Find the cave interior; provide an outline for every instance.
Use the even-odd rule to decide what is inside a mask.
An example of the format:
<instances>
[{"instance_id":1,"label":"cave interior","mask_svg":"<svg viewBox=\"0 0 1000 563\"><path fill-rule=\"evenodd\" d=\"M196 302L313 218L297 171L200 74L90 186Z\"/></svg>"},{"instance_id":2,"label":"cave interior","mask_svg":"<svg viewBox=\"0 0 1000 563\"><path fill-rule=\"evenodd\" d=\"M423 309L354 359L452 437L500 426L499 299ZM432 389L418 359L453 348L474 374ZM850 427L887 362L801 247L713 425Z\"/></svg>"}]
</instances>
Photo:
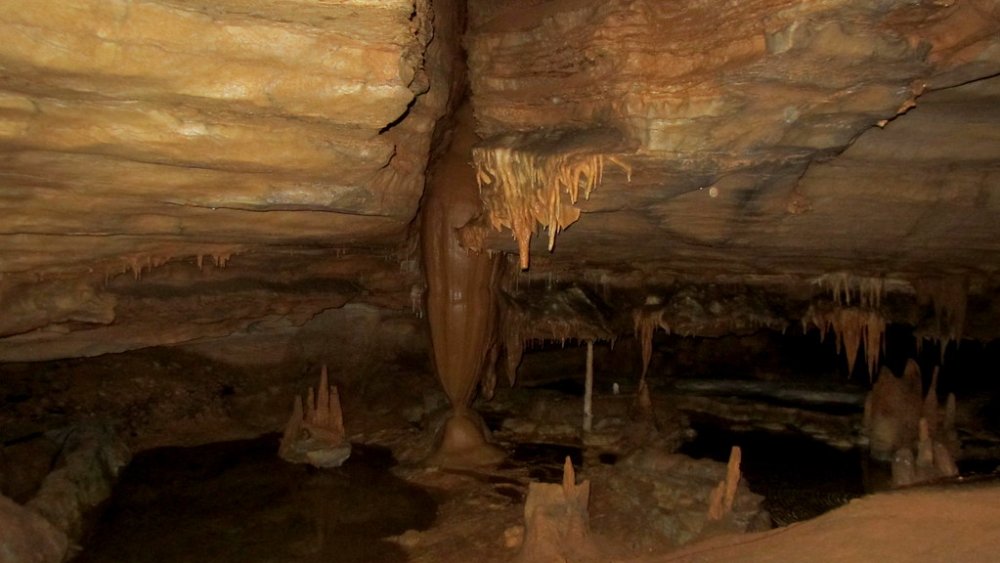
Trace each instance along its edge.
<instances>
[{"instance_id":1,"label":"cave interior","mask_svg":"<svg viewBox=\"0 0 1000 563\"><path fill-rule=\"evenodd\" d=\"M991 561L1000 545L1000 30L1000 0L690 0L72 0L10 0L0 3L0 512L0 563L82 561L814 561L817 552L841 561Z\"/></svg>"}]
</instances>

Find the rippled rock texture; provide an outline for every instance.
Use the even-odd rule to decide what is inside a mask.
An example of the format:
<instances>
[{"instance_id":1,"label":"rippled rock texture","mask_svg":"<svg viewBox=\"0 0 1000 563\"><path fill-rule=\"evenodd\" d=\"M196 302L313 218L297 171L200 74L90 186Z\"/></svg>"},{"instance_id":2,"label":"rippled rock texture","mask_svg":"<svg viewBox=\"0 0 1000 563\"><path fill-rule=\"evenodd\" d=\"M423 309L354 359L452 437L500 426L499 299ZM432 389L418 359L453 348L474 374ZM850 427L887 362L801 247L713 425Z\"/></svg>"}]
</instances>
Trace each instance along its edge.
<instances>
[{"instance_id":1,"label":"rippled rock texture","mask_svg":"<svg viewBox=\"0 0 1000 563\"><path fill-rule=\"evenodd\" d=\"M266 319L294 323L364 294L384 296L394 308L409 307L409 290L417 275L410 268L399 275L407 229L417 210L434 126L450 97L459 10L449 2L439 2L437 18L426 1L307 1L87 1L77 2L6 2L0 10L0 215L0 338L0 358L23 359L84 355L227 335Z\"/></svg>"},{"instance_id":2,"label":"rippled rock texture","mask_svg":"<svg viewBox=\"0 0 1000 563\"><path fill-rule=\"evenodd\" d=\"M490 146L523 147L542 130L568 132L575 140L597 128L617 130L623 139L615 146L594 150L625 165L605 167L603 178L588 200L580 199L581 218L557 237L551 256L541 243L532 245L533 270L578 279L574 266L587 263L591 281L649 284L680 278L801 286L828 272L844 271L908 282L923 277L960 276L987 294L994 286L1000 213L996 162L1000 152L1000 78L999 3L990 1L920 2L786 1L661 3L641 0L614 1L474 2L469 48L470 75L479 130ZM577 144L559 143L535 151L543 156L583 151ZM489 237L484 246L514 250L507 232Z\"/></svg>"},{"instance_id":3,"label":"rippled rock texture","mask_svg":"<svg viewBox=\"0 0 1000 563\"><path fill-rule=\"evenodd\" d=\"M355 301L398 310L420 306L422 290L413 228L433 151L468 82L479 141L476 155L487 215L464 232L467 245L518 253L518 243L492 225L514 227L522 241L540 221L563 232L533 237L530 275L632 290L625 307L641 306L647 289L683 282L758 285L807 305L817 280L834 272L883 281L887 292L920 297L923 280L955 287L986 319L953 315L951 326L923 333L950 340L966 335L993 336L1000 215L998 171L1000 106L1000 3L995 0L900 2L770 0L668 3L645 0L472 0L467 7L458 1L134 0L59 2L6 1L0 10L0 267L0 360L27 360L88 355L300 326L317 313ZM768 315L792 323L802 318L802 308L769 305ZM885 321L919 325L914 307L886 313ZM499 192L505 174L532 181ZM695 324L723 326L707 317Z\"/></svg>"}]
</instances>

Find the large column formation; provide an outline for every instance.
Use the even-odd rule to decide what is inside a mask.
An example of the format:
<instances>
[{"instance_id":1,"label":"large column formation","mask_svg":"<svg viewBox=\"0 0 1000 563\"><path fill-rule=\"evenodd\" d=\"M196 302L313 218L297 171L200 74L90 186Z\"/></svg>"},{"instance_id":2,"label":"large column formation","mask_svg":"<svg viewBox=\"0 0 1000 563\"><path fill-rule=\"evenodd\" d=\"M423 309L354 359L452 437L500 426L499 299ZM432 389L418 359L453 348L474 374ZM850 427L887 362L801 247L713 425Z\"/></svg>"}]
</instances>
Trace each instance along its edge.
<instances>
[{"instance_id":1,"label":"large column formation","mask_svg":"<svg viewBox=\"0 0 1000 563\"><path fill-rule=\"evenodd\" d=\"M476 139L472 129L471 108L460 109L450 149L437 164L429 181L422 210L421 236L424 267L428 287L427 306L437 376L451 404L452 412L441 432L431 463L452 466L473 466L499 462L504 456L504 452L488 442L483 422L470 407L486 362L491 344L495 338L498 315L496 298L492 285L495 259L485 252L470 252L460 244L457 230L481 211L474 170L469 164L472 146Z\"/></svg>"}]
</instances>

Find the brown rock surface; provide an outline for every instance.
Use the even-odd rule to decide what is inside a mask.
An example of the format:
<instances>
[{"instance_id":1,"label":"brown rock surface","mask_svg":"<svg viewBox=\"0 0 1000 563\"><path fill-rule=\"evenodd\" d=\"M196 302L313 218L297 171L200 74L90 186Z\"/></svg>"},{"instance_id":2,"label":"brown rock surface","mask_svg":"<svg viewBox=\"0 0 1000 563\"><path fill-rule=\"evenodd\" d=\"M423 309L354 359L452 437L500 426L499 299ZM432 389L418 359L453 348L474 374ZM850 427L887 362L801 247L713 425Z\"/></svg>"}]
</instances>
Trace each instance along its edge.
<instances>
[{"instance_id":1,"label":"brown rock surface","mask_svg":"<svg viewBox=\"0 0 1000 563\"><path fill-rule=\"evenodd\" d=\"M996 30L1000 9L995 1L926 4L838 2L670 3L624 0L611 2L476 2L469 44L473 99L481 134L489 136L533 131L601 127L618 129L634 147L609 153L630 166L632 179L612 167L588 201L581 201L582 218L561 234L550 257L539 243L533 250L537 271L572 278L572 266L581 262L621 283L653 283L674 277L795 285L825 273L842 270L903 280L947 273L972 275L995 287L993 260L978 259L997 254L996 160L999 153L996 73L1000 68ZM487 246L514 250L504 233L489 238Z\"/></svg>"},{"instance_id":2,"label":"brown rock surface","mask_svg":"<svg viewBox=\"0 0 1000 563\"><path fill-rule=\"evenodd\" d=\"M1 563L60 563L64 559L69 547L67 537L41 516L15 503L6 497L0 496L0 559Z\"/></svg>"},{"instance_id":3,"label":"brown rock surface","mask_svg":"<svg viewBox=\"0 0 1000 563\"><path fill-rule=\"evenodd\" d=\"M385 259L397 256L421 195L432 130L450 93L453 56L446 23L457 18L450 3L441 2L434 46L429 2L174 1L120 2L9 2L0 7L0 69L0 215L0 302L4 312L0 336L15 335L19 342L1 346L10 360L85 355L233 333L239 326L197 327L198 294L167 305L179 318L157 322L155 311L130 311L133 300L120 300L102 284L127 284L123 272L138 279L156 267L229 262L244 281L291 283L275 266L288 273L318 266L342 270L321 275L350 282L400 270ZM84 329L76 344L45 346L37 343ZM385 294L407 295L413 274ZM274 313L256 309L244 318L252 323ZM306 316L340 303L305 305ZM216 321L228 315L219 309L206 315ZM187 283L196 285L200 273L187 272ZM295 289L277 301L298 301ZM163 297L136 282L134 290ZM375 272L356 261L376 261Z\"/></svg>"},{"instance_id":4,"label":"brown rock surface","mask_svg":"<svg viewBox=\"0 0 1000 563\"><path fill-rule=\"evenodd\" d=\"M537 218L561 232L550 255L541 235L534 238L531 275L597 283L643 292L646 287L723 281L764 287L792 299L809 300L815 279L837 272L885 279L885 290L913 297L922 279L952 280L988 307L950 313L951 325L924 331L932 337L968 337L994 336L998 212L996 202L1000 78L1000 5L994 0L964 0L936 3L768 0L727 4L589 0L470 2L467 70L460 65L466 7L459 2L254 0L249 2L89 0L70 4L18 1L0 6L0 215L0 359L25 360L92 355L150 346L223 338L259 324L301 326L304 318L355 300L400 310L420 301L421 288L409 226L417 215L430 151L446 138L442 115L454 111L468 78L477 129L487 147L508 147L548 171L540 186L560 186L565 195L516 193L533 212L527 223L501 200L485 198L495 224L516 224L523 241ZM489 249L518 250L504 232L480 241ZM560 170L585 175L583 188L550 177ZM917 324L911 307L886 319ZM170 277L173 289L148 282ZM646 295L629 296L634 308Z\"/></svg>"},{"instance_id":5,"label":"brown rock surface","mask_svg":"<svg viewBox=\"0 0 1000 563\"><path fill-rule=\"evenodd\" d=\"M693 545L677 553L643 561L678 562L745 561L749 562L806 561L957 561L980 562L992 561L1000 544L1000 529L998 525L1000 490L996 487L969 487L968 490L916 490L900 493L878 495L854 501L846 506L816 519L773 531L739 537L733 536Z\"/></svg>"}]
</instances>

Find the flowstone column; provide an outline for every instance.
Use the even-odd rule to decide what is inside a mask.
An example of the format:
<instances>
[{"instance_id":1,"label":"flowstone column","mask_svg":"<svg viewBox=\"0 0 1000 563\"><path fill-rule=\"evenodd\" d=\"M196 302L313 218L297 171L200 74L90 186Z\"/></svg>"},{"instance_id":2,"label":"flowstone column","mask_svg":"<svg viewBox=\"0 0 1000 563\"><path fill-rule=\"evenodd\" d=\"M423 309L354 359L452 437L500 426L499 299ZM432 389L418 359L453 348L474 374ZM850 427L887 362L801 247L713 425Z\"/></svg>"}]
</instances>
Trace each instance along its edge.
<instances>
[{"instance_id":1,"label":"flowstone column","mask_svg":"<svg viewBox=\"0 0 1000 563\"><path fill-rule=\"evenodd\" d=\"M475 141L470 108L465 107L460 112L451 147L438 163L431 175L422 208L421 239L423 260L428 289L426 306L437 376L450 402L452 411L441 432L435 451L430 460L432 464L450 466L472 466L496 463L505 458L505 452L488 441L484 424L470 406L485 366L490 346L494 339L498 317L497 300L493 287L494 259L485 252L473 253L461 246L457 230L481 211L474 170L469 164L472 146Z\"/></svg>"}]
</instances>

